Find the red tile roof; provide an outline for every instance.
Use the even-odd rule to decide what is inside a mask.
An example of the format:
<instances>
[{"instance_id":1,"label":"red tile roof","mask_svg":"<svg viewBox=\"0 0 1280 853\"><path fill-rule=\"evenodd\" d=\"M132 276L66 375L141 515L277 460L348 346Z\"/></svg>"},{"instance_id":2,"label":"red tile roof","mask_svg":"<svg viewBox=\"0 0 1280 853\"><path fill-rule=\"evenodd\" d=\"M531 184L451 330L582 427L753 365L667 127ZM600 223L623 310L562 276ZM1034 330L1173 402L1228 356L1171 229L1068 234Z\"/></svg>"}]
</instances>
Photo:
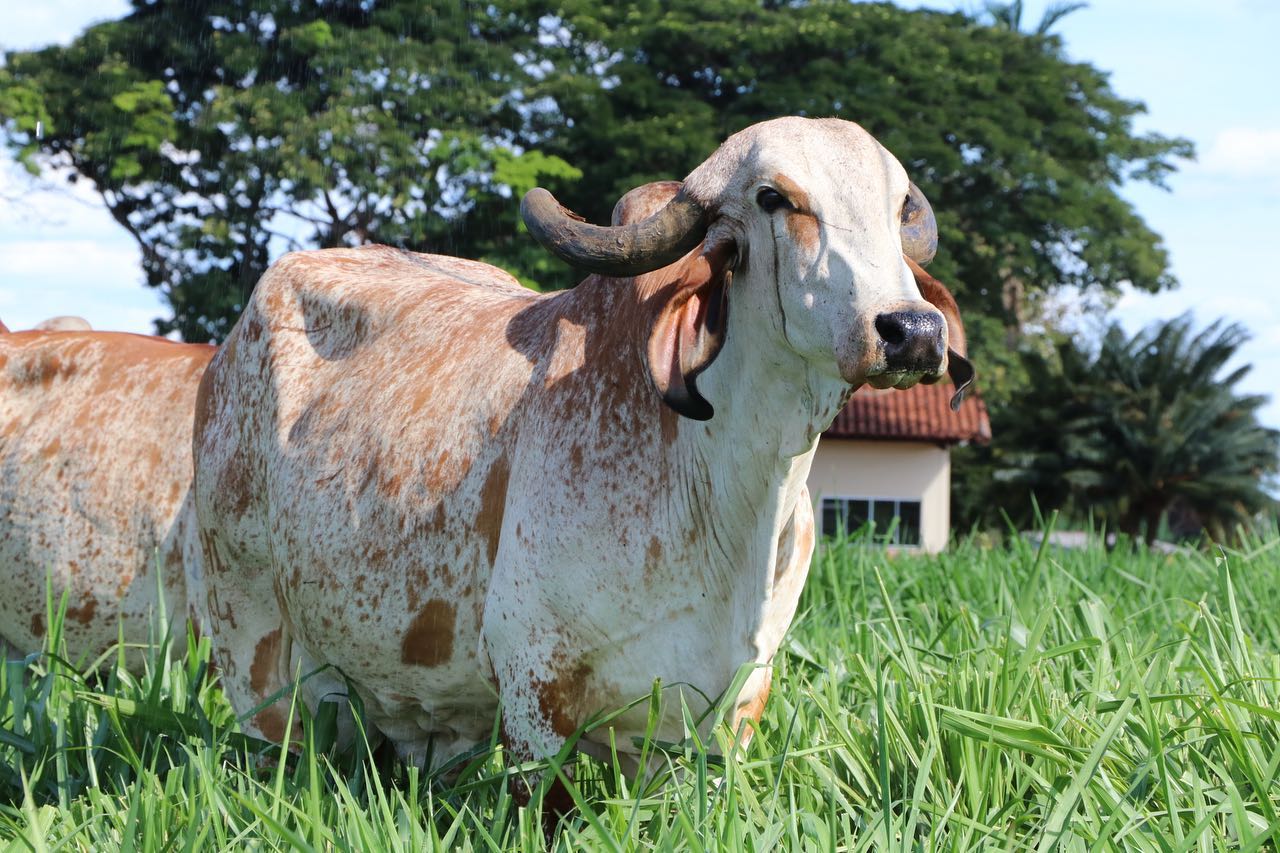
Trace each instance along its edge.
<instances>
[{"instance_id":1,"label":"red tile roof","mask_svg":"<svg viewBox=\"0 0 1280 853\"><path fill-rule=\"evenodd\" d=\"M992 437L987 409L981 399L970 389L958 412L952 412L948 405L955 387L947 381L933 385L918 385L906 390L878 390L865 386L856 393L824 434L824 438L865 439L924 441L949 444L964 441L988 442Z\"/></svg>"}]
</instances>

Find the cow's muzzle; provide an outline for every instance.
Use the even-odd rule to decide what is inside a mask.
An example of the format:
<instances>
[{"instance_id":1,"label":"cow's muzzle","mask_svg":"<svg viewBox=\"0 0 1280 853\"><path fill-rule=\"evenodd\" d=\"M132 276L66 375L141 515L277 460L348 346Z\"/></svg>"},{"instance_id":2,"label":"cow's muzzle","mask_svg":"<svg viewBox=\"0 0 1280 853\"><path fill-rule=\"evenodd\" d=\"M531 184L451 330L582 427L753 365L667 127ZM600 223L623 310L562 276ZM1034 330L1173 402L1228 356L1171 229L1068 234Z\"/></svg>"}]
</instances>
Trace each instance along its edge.
<instances>
[{"instance_id":1,"label":"cow's muzzle","mask_svg":"<svg viewBox=\"0 0 1280 853\"><path fill-rule=\"evenodd\" d=\"M946 328L942 317L937 311L896 311L879 315L873 323L879 338L878 344L883 357L881 373L902 378L936 375L942 371L946 355Z\"/></svg>"}]
</instances>

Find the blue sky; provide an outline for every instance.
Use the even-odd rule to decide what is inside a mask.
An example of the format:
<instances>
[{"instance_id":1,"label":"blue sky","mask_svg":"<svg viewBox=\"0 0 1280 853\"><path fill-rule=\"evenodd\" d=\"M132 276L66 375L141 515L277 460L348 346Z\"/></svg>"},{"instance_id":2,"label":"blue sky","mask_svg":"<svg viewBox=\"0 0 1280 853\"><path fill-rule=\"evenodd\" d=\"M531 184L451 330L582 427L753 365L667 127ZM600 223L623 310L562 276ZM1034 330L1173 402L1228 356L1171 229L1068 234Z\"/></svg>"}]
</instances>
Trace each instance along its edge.
<instances>
[{"instance_id":1,"label":"blue sky","mask_svg":"<svg viewBox=\"0 0 1280 853\"><path fill-rule=\"evenodd\" d=\"M1220 317L1246 324L1254 336L1242 356L1255 367L1244 387L1275 396L1280 389L1280 295L1272 265L1280 207L1280 59L1274 41L1280 30L1280 4L1269 0L1100 0L1060 21L1055 30L1065 39L1070 57L1111 72L1114 89L1124 97L1145 101L1149 110L1138 127L1188 137L1196 143L1199 157L1171 179L1171 193L1136 185L1123 191L1153 228L1165 238L1181 288L1161 295L1126 294L1115 313L1130 328L1192 310L1201 323ZM52 315L74 312L100 328L146 331L163 309L155 294L142 286L136 248L87 187L70 193L59 184L34 182L0 154L0 319L18 329ZM129 6L124 0L51 0L22 4L7 0L0 49L26 48L67 41L90 22L122 15ZM946 0L922 4L944 10L979 6L970 0ZM1046 3L1029 0L1024 27L1037 22ZM1273 399L1263 419L1280 428L1280 399Z\"/></svg>"}]
</instances>

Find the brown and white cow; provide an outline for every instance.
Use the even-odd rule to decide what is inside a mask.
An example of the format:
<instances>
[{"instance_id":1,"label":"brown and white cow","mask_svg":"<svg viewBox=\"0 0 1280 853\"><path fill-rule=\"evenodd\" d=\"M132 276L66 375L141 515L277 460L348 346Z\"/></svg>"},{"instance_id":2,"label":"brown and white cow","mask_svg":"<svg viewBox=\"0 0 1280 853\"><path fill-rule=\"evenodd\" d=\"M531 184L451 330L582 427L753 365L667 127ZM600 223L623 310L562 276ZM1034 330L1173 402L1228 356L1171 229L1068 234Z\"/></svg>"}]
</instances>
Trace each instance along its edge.
<instances>
[{"instance_id":1,"label":"brown and white cow","mask_svg":"<svg viewBox=\"0 0 1280 853\"><path fill-rule=\"evenodd\" d=\"M404 755L439 762L486 738L500 703L504 742L521 759L552 754L592 715L648 694L655 679L680 688L694 707L728 688L741 667L756 667L735 700L738 716L759 716L769 685L769 665L791 621L815 542L810 500L804 485L819 435L862 383L903 388L948 371L947 328L940 310L927 303L903 251L926 263L937 240L932 215L898 162L858 125L838 120L779 119L738 132L681 184L649 185L624 198L612 229L578 221L536 189L524 204L529 229L554 253L594 273L572 291L538 295L487 264L378 247L287 254L261 281L202 383L195 430L196 501L206 572L189 585L209 629L228 698L241 714L262 706L301 673L303 700L312 706L355 687L372 722ZM269 738L282 738L287 702L265 705L249 726ZM644 733L644 707L613 721L619 750ZM658 737L679 739L681 716L673 697ZM952 351L949 366L960 385L973 371ZM603 751L605 734L588 735L584 748Z\"/></svg>"},{"instance_id":2,"label":"brown and white cow","mask_svg":"<svg viewBox=\"0 0 1280 853\"><path fill-rule=\"evenodd\" d=\"M155 567L161 566L167 613L180 620L186 616L185 574L200 555L193 527L191 433L199 380L215 350L132 334L37 330L11 333L0 327L0 591L0 636L20 655L40 649L46 632L46 578L51 578L55 605L65 591L68 597L64 635L72 657L96 656L116 643L121 624L126 643L145 643L162 594Z\"/></svg>"}]
</instances>

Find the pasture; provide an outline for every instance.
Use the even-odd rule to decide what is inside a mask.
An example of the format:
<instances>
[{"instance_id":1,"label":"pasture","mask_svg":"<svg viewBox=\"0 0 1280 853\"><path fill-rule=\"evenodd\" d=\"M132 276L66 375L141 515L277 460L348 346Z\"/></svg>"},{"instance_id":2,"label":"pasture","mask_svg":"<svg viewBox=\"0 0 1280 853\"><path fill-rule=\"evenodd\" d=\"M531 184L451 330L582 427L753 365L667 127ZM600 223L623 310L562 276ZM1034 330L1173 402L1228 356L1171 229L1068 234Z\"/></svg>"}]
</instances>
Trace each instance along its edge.
<instances>
[{"instance_id":1,"label":"pasture","mask_svg":"<svg viewBox=\"0 0 1280 853\"><path fill-rule=\"evenodd\" d=\"M993 548L970 540L937 557L886 554L876 547L831 544L820 549L796 620L778 657L773 690L757 737L727 762L698 742L648 744L649 769L633 779L586 758L571 758L573 794L584 807L559 825L552 843L560 849L903 850L964 849L1273 850L1280 820L1280 536L1274 527L1229 550L1169 555L1138 549L1038 550L1019 541ZM544 844L539 801L516 810L505 785L514 768L492 743L436 778L366 755L333 755L330 720L315 720L302 747L284 763L241 735L209 669L207 644L182 635L148 649L149 671L137 680L107 665L88 678L94 662L70 662L50 653L6 665L0 676L0 845L14 850L377 849L539 850ZM660 685L639 703L681 702L678 685ZM719 727L720 748L731 751L731 735Z\"/></svg>"}]
</instances>

